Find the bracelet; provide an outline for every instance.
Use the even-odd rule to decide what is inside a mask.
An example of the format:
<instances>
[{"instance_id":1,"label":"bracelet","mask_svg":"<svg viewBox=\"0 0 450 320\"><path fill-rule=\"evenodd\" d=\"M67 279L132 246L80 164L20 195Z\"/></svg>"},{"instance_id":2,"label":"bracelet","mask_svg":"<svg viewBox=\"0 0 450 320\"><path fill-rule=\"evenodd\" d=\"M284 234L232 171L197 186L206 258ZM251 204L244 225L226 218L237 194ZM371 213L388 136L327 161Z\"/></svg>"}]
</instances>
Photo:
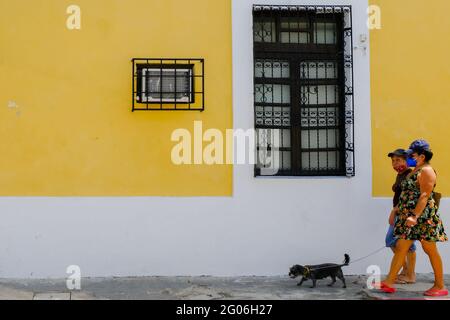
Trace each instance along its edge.
<instances>
[{"instance_id":1,"label":"bracelet","mask_svg":"<svg viewBox=\"0 0 450 320\"><path fill-rule=\"evenodd\" d=\"M413 212L411 212L409 216L412 217L416 218L414 219L419 219L420 218L422 214L418 215L417 215Z\"/></svg>"},{"instance_id":2,"label":"bracelet","mask_svg":"<svg viewBox=\"0 0 450 320\"><path fill-rule=\"evenodd\" d=\"M410 217L415 217L417 220L418 218L414 212L409 212L407 216Z\"/></svg>"}]
</instances>

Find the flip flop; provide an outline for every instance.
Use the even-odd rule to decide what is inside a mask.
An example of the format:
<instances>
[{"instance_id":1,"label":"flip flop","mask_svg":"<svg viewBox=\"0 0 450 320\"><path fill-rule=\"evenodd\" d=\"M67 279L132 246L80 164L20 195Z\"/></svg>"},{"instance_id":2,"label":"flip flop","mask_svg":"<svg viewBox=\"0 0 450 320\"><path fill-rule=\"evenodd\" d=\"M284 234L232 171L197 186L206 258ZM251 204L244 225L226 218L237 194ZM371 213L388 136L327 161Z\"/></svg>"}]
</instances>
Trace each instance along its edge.
<instances>
[{"instance_id":1,"label":"flip flop","mask_svg":"<svg viewBox=\"0 0 450 320\"><path fill-rule=\"evenodd\" d=\"M426 291L425 290L424 295L427 296L438 297L443 296L447 296L448 294L448 290L446 289L436 290L438 289L430 289Z\"/></svg>"},{"instance_id":2,"label":"flip flop","mask_svg":"<svg viewBox=\"0 0 450 320\"><path fill-rule=\"evenodd\" d=\"M395 293L397 288L391 287L387 285L382 281L383 282L377 283L373 287L380 290L386 293Z\"/></svg>"},{"instance_id":3,"label":"flip flop","mask_svg":"<svg viewBox=\"0 0 450 320\"><path fill-rule=\"evenodd\" d=\"M408 282L404 280L398 279L396 279L395 282L397 284L408 284Z\"/></svg>"},{"instance_id":4,"label":"flip flop","mask_svg":"<svg viewBox=\"0 0 450 320\"><path fill-rule=\"evenodd\" d=\"M417 282L415 281L409 281L405 280L406 284L414 284Z\"/></svg>"},{"instance_id":5,"label":"flip flop","mask_svg":"<svg viewBox=\"0 0 450 320\"><path fill-rule=\"evenodd\" d=\"M396 279L396 283L399 284L415 284L416 281L411 281L405 280L405 276L403 275L399 275Z\"/></svg>"}]
</instances>

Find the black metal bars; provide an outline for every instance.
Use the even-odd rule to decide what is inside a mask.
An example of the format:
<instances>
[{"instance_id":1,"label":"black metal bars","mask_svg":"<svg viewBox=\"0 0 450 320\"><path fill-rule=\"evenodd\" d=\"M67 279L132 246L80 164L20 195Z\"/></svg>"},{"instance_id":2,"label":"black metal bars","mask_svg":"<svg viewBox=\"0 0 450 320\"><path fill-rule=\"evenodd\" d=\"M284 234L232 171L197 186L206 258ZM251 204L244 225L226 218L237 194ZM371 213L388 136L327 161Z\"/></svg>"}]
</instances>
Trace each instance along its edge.
<instances>
[{"instance_id":1,"label":"black metal bars","mask_svg":"<svg viewBox=\"0 0 450 320\"><path fill-rule=\"evenodd\" d=\"M254 70L254 91L255 125L257 132L257 163L255 167L255 176L259 176L266 165L261 158L268 154L279 156L279 167L275 174L292 176L299 175L341 175L354 176L353 77L351 6L278 6L254 5L253 10ZM277 135L273 136L275 130Z\"/></svg>"},{"instance_id":2,"label":"black metal bars","mask_svg":"<svg viewBox=\"0 0 450 320\"><path fill-rule=\"evenodd\" d=\"M132 111L204 111L205 98L204 59L190 58L132 58Z\"/></svg>"}]
</instances>

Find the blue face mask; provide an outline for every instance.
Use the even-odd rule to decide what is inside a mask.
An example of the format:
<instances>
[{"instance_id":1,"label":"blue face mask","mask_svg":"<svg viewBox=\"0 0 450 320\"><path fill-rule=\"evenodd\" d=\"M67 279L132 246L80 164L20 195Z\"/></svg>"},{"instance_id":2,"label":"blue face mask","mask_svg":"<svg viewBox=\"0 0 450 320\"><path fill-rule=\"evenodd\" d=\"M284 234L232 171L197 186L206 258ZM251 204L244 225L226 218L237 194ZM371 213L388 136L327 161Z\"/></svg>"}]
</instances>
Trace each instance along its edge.
<instances>
[{"instance_id":1,"label":"blue face mask","mask_svg":"<svg viewBox=\"0 0 450 320\"><path fill-rule=\"evenodd\" d=\"M411 167L416 167L417 165L417 163L415 159L413 158L408 158L407 161L408 166Z\"/></svg>"}]
</instances>

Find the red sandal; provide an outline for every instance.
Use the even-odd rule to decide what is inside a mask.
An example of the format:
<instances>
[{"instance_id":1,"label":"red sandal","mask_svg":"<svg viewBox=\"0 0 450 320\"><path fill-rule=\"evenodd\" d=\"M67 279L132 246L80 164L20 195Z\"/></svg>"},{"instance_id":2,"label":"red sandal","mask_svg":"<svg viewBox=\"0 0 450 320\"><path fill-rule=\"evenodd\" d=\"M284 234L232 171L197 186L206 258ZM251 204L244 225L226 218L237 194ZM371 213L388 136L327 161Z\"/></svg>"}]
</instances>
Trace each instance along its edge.
<instances>
[{"instance_id":1,"label":"red sandal","mask_svg":"<svg viewBox=\"0 0 450 320\"><path fill-rule=\"evenodd\" d=\"M397 288L391 287L387 285L382 281L383 282L377 283L373 287L380 290L386 293L395 293Z\"/></svg>"},{"instance_id":2,"label":"red sandal","mask_svg":"<svg viewBox=\"0 0 450 320\"><path fill-rule=\"evenodd\" d=\"M436 290L438 289L430 289L426 291L425 290L424 295L427 296L438 297L443 296L447 296L448 294L448 290L446 289Z\"/></svg>"}]
</instances>

